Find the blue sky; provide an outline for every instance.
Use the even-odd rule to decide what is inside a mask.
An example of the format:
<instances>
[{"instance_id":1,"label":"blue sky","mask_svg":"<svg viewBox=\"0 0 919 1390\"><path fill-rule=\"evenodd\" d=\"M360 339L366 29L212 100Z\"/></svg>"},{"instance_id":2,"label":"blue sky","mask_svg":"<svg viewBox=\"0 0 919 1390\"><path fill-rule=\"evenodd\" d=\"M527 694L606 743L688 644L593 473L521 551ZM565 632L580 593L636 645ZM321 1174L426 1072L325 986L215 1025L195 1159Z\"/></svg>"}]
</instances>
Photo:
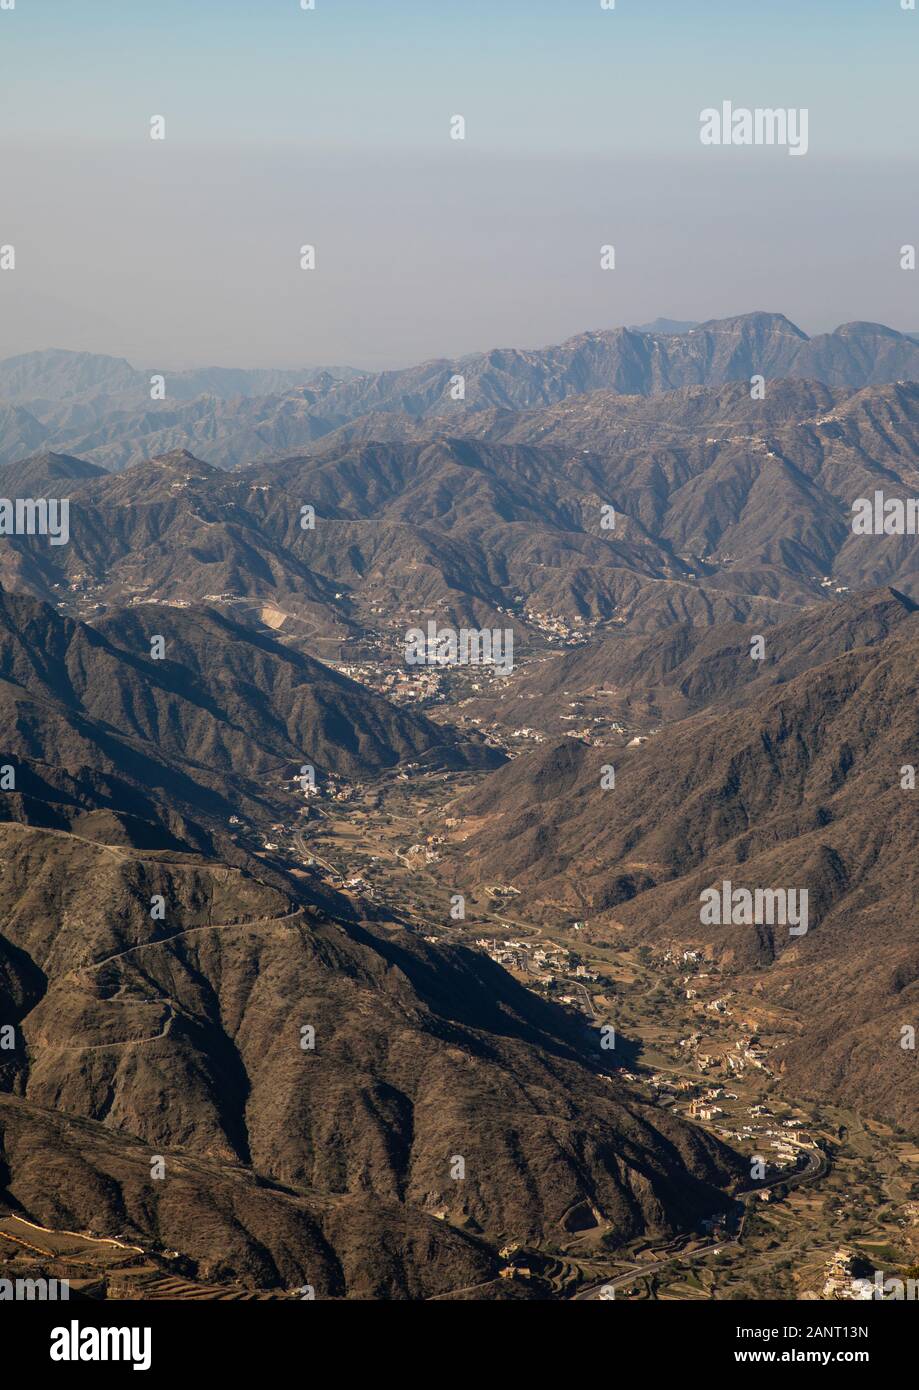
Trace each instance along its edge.
<instances>
[{"instance_id":1,"label":"blue sky","mask_svg":"<svg viewBox=\"0 0 919 1390\"><path fill-rule=\"evenodd\" d=\"M919 237L916 160L919 12L902 12L898 0L621 0L607 13L596 0L317 0L314 12L301 12L298 0L16 0L15 11L0 11L0 170L8 191L0 210L0 242L17 241L19 266L0 290L0 353L54 345L120 352L143 360L388 363L506 343L541 344L580 330L656 317L705 318L757 308L780 309L812 332L858 316L919 330L915 283L895 268L895 248ZM810 151L804 160L768 150L699 150L699 111L727 99L744 106L808 107ZM320 244L320 270L308 285L288 271L295 249L305 240ZM617 245L616 276L598 280L595 263L601 242ZM151 115L165 115L168 139L156 146L147 137ZM448 118L458 112L468 121L464 144L448 140Z\"/></svg>"},{"instance_id":2,"label":"blue sky","mask_svg":"<svg viewBox=\"0 0 919 1390\"><path fill-rule=\"evenodd\" d=\"M17 0L16 12L0 14L0 65L5 136L35 134L126 141L149 110L168 109L183 140L242 140L378 147L430 147L441 138L444 107L464 111L477 148L525 153L555 149L672 150L694 139L696 112L727 97L748 105L808 105L822 150L907 155L914 141L919 14L901 12L898 0L619 0L613 12L602 12L598 0L316 0L315 12L301 12L298 0Z\"/></svg>"}]
</instances>

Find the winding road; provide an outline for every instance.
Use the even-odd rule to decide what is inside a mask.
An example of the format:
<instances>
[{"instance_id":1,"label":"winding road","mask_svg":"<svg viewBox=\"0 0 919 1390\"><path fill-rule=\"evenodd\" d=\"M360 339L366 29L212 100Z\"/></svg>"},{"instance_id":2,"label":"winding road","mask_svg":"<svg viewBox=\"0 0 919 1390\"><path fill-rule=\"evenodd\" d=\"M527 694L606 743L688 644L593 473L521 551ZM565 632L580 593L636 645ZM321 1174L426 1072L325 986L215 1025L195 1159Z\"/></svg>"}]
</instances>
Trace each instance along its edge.
<instances>
[{"instance_id":1,"label":"winding road","mask_svg":"<svg viewBox=\"0 0 919 1390\"><path fill-rule=\"evenodd\" d=\"M167 945L189 934L206 931L246 930L263 926L273 926L299 919L304 915L304 909L300 907L278 917L254 919L246 922L213 923L187 928L147 942L138 943L69 973L71 978L83 975L92 975L111 963L125 958L133 953ZM166 1016L158 1033L146 1037L126 1039L112 1042L88 1044L64 1044L45 1039L45 1046L70 1051L104 1050L152 1043L167 1037L178 1015L172 1000L157 1000L166 1008ZM99 1002L122 1002L116 1000Z\"/></svg>"},{"instance_id":2,"label":"winding road","mask_svg":"<svg viewBox=\"0 0 919 1390\"><path fill-rule=\"evenodd\" d=\"M745 1205L737 1235L726 1239L713 1239L710 1243L692 1252L676 1252L655 1263L636 1264L624 1274L598 1280L581 1289L573 1295L573 1301L598 1299L601 1290L615 1289L634 1283L637 1279L665 1268L673 1263L698 1259L730 1249L742 1249L742 1238L747 1206L760 1192L783 1184L790 1187L817 1180L825 1175L830 1165L823 1151L797 1146L807 1159L806 1167L791 1174L781 1175L756 1187L736 1194L735 1200Z\"/></svg>"}]
</instances>

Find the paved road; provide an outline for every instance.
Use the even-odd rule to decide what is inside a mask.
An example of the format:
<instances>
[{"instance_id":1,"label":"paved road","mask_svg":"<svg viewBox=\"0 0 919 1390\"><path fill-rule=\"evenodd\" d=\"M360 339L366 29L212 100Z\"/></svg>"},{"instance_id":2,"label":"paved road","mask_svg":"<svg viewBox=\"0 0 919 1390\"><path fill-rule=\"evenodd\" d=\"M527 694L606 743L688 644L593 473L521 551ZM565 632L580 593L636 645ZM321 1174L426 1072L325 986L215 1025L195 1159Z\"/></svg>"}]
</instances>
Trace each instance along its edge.
<instances>
[{"instance_id":1,"label":"paved road","mask_svg":"<svg viewBox=\"0 0 919 1390\"><path fill-rule=\"evenodd\" d=\"M306 845L301 834L298 833L293 836L295 847L305 859L311 859L340 880L344 879L343 873L337 869L327 861L324 860Z\"/></svg>"},{"instance_id":2,"label":"paved road","mask_svg":"<svg viewBox=\"0 0 919 1390\"><path fill-rule=\"evenodd\" d=\"M676 1252L657 1262L636 1264L625 1274L601 1279L586 1286L573 1295L573 1300L597 1300L600 1290L610 1288L616 1289L634 1283L639 1278L665 1268L673 1263L704 1258L711 1254L732 1249L742 1249L743 1226L746 1216L745 1211L736 1237L714 1240L694 1251L688 1252ZM829 1164L823 1151L801 1148L807 1159L807 1167L787 1176L781 1175L755 1188L736 1194L736 1200L744 1203L745 1208L761 1191L784 1184L789 1187L816 1180L826 1174Z\"/></svg>"}]
</instances>

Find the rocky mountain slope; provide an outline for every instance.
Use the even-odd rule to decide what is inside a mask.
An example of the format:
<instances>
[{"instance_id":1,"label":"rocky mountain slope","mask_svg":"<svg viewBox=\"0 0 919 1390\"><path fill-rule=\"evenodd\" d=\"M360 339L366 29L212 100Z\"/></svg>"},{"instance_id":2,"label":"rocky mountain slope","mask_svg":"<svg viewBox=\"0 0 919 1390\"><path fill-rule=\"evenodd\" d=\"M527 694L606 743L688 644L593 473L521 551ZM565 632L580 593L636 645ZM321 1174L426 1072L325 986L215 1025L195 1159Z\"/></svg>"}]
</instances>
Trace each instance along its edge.
<instances>
[{"instance_id":1,"label":"rocky mountain slope","mask_svg":"<svg viewBox=\"0 0 919 1390\"><path fill-rule=\"evenodd\" d=\"M59 351L29 354L0 363L0 463L41 448L70 452L113 470L182 447L226 468L302 448L335 429L372 412L403 413L415 419L448 417L451 421L490 408L520 410L553 405L575 395L601 390L642 397L692 386L716 386L761 375L768 379L793 378L853 389L919 377L919 347L913 338L878 324L852 323L811 339L781 314L758 312L691 326L584 332L562 344L534 350L496 349L453 360L440 359L381 373L360 373L343 369L279 372L212 369L166 373L166 397L150 399L150 372L139 372L122 359ZM465 401L454 400L450 384L458 374L465 379Z\"/></svg>"},{"instance_id":2,"label":"rocky mountain slope","mask_svg":"<svg viewBox=\"0 0 919 1390\"><path fill-rule=\"evenodd\" d=\"M477 715L513 727L525 724L549 733L564 732L565 716L570 724L598 715L644 729L714 707L726 708L746 701L856 647L875 645L897 631L902 635L919 632L919 609L911 599L890 588L839 597L834 603L809 606L767 628L765 661L751 659L751 642L755 634L750 624L726 623L706 628L683 622L643 636L617 631L566 652L556 652L517 671L497 696L481 695L474 703Z\"/></svg>"},{"instance_id":3,"label":"rocky mountain slope","mask_svg":"<svg viewBox=\"0 0 919 1390\"><path fill-rule=\"evenodd\" d=\"M19 825L0 826L4 1017L16 1019L17 1048L4 1054L4 1084L19 1100L0 1105L3 1194L41 1222L154 1236L190 1257L205 1277L242 1277L265 1286L313 1283L319 1296L422 1297L494 1278L497 1246L507 1239L551 1241L554 1232L598 1226L616 1240L694 1220L724 1200L717 1190L739 1174L734 1157L718 1141L650 1108L613 1077L597 1038L555 1006L542 1003L480 954L334 920L242 873L193 856L137 855ZM165 899L165 920L150 920L149 894ZM51 1144L54 1159L36 1169L35 1145ZM164 1158L165 1177L151 1179L151 1154ZM313 1028L312 1047L301 1047L304 1028Z\"/></svg>"},{"instance_id":4,"label":"rocky mountain slope","mask_svg":"<svg viewBox=\"0 0 919 1390\"><path fill-rule=\"evenodd\" d=\"M734 971L753 972L751 984L769 1000L798 1011L801 1038L788 1047L786 1062L793 1082L915 1123L917 1113L912 1054L899 1049L900 1025L911 1022L917 975L914 901L918 818L908 777L919 739L918 641L913 615L908 615L885 640L855 648L769 688L765 675L742 694L735 687L727 704L666 726L644 745L614 753L572 740L545 745L494 774L456 809L467 818L454 870L472 882L511 882L524 893L529 904L595 915L632 939L701 947ZM751 889L808 889L810 926L802 937L776 925L706 925L700 919L700 893L727 880ZM616 786L605 790L602 773L614 765ZM717 673L722 657L711 655Z\"/></svg>"},{"instance_id":5,"label":"rocky mountain slope","mask_svg":"<svg viewBox=\"0 0 919 1390\"><path fill-rule=\"evenodd\" d=\"M51 352L0 362L0 493L70 498L69 544L38 535L0 537L0 1016L14 1040L0 1050L0 1204L47 1225L122 1235L179 1257L196 1278L352 1298L503 1297L499 1248L516 1240L552 1248L579 1231L607 1245L698 1226L750 1172L714 1135L649 1102L599 1043L597 1024L538 995L482 953L425 927L437 889L470 891L494 920L494 884L515 887L514 908L535 929L578 917L610 943L696 949L783 1022L775 1065L794 1094L825 1096L916 1127L915 1054L899 1046L919 1004L915 911L917 816L909 777L919 737L919 568L915 536L853 534L852 501L877 491L907 500L919 490L919 346L913 337L864 323L811 339L779 314L589 333L540 351L496 351L384 373L167 373L167 401L151 402L146 375L120 359ZM290 827L307 806L292 780L306 762L323 778L397 787L392 806L332 814L317 837L378 832L390 856L379 884L406 901L333 890ZM514 630L516 671L431 697L434 718L376 692L401 664L406 628L426 622ZM809 928L703 921L699 895L726 880L751 890L808 890ZM447 834L417 873L401 846L432 828L410 815L413 773L425 772L425 809ZM624 723L595 747L579 725L596 710ZM546 741L520 756L508 733L519 724L543 730ZM325 663L360 656L361 686ZM447 806L442 774L454 771L465 789ZM479 717L509 758L469 730ZM751 398L749 378L767 378L765 400Z\"/></svg>"},{"instance_id":6,"label":"rocky mountain slope","mask_svg":"<svg viewBox=\"0 0 919 1390\"><path fill-rule=\"evenodd\" d=\"M52 547L43 536L9 536L0 550L0 580L87 617L107 606L147 600L224 603L244 622L276 629L286 643L334 657L375 631L389 629L392 642L421 616L462 626L513 626L520 644L537 638L549 618L651 633L673 624L775 623L806 604L837 599L840 593L887 585L919 598L917 551L911 535L853 535L852 504L862 496L913 497L917 490L919 388L913 383L834 392L805 383L779 382L757 403L744 387L696 388L642 400L595 393L543 411L466 416L472 435L418 437L367 443L340 436L315 453L226 474L182 451L112 474L69 481L71 544ZM38 480L48 468L40 460L19 465Z\"/></svg>"},{"instance_id":7,"label":"rocky mountain slope","mask_svg":"<svg viewBox=\"0 0 919 1390\"><path fill-rule=\"evenodd\" d=\"M497 755L390 703L328 668L214 612L157 607L115 613L95 629L59 616L47 605L26 596L0 593L0 689L4 761L15 769L15 786L0 797L0 815L97 835L154 845L158 834L199 849L213 847L213 835L236 812L264 821L294 799L281 788L308 762L321 774L370 777L405 760L428 766L493 766ZM166 644L161 661L151 655L157 636Z\"/></svg>"}]
</instances>

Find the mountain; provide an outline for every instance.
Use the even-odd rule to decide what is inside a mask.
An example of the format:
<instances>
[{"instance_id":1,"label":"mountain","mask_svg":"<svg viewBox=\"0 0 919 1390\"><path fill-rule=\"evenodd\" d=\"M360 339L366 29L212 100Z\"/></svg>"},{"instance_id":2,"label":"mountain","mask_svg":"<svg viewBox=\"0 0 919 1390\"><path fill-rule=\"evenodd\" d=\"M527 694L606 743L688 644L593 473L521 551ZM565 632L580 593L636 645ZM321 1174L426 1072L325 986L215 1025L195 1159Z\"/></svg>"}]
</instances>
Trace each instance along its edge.
<instances>
[{"instance_id":1,"label":"mountain","mask_svg":"<svg viewBox=\"0 0 919 1390\"><path fill-rule=\"evenodd\" d=\"M769 379L795 378L848 388L919 378L919 349L908 336L875 324L848 324L829 334L811 339L782 315L759 312L701 324L677 335L620 329L582 333L557 346L537 350L497 349L459 359L430 361L413 368L331 383L317 402L317 411L326 421L352 419L373 412L399 411L414 417L453 418L487 408L530 409L556 404L572 396L599 390L645 396L696 385L716 386L761 375ZM450 382L457 373L464 377L465 399L460 403L451 397Z\"/></svg>"},{"instance_id":2,"label":"mountain","mask_svg":"<svg viewBox=\"0 0 919 1390\"><path fill-rule=\"evenodd\" d=\"M605 625L645 635L677 623L770 625L811 604L886 585L919 599L918 553L911 537L853 535L852 503L877 491L908 500L919 487L919 385L911 383L850 390L785 380L771 385L764 401L753 401L745 386L693 387L645 399L597 391L539 411L484 411L464 416L465 434L444 434L436 422L413 422L407 438L381 441L338 430L312 452L227 474L183 451L70 484L70 544L51 547L43 537L7 536L0 546L0 583L56 603L73 616L92 619L111 606L148 601L222 604L251 626L273 630L286 643L334 660L370 639L397 649L408 626L425 617L470 627L513 626L519 646L543 644L547 625L560 622L572 638ZM315 526L302 525L306 506L315 508Z\"/></svg>"},{"instance_id":3,"label":"mountain","mask_svg":"<svg viewBox=\"0 0 919 1390\"><path fill-rule=\"evenodd\" d=\"M914 1124L918 1115L910 1054L899 1049L900 1025L910 1019L919 979L913 909L919 821L903 769L914 765L919 729L919 639L911 612L882 639L809 667L804 644L776 654L789 679L769 689L766 671L736 707L717 705L665 727L642 746L611 752L568 739L519 757L458 803L461 843L447 868L462 883L512 882L526 896L517 902L589 913L621 939L696 948L742 979L739 986L796 1020L780 1061L791 1086ZM808 889L810 929L797 939L779 927L702 924L699 894L727 880L754 889ZM718 689L724 658L716 651L710 658ZM604 791L601 772L615 765L615 787ZM815 642L813 660L826 655Z\"/></svg>"},{"instance_id":4,"label":"mountain","mask_svg":"<svg viewBox=\"0 0 919 1390\"><path fill-rule=\"evenodd\" d=\"M155 607L114 614L95 629L59 616L49 606L27 597L0 593L0 703L5 731L3 754L16 770L16 785L0 801L2 818L59 828L118 843L184 845L203 852L230 852L225 826L234 813L261 824L294 814L295 795L281 787L310 762L319 776L373 777L405 760L427 767L493 766L499 754L444 730L325 667L215 613ZM152 659L152 638L164 638L164 659Z\"/></svg>"},{"instance_id":5,"label":"mountain","mask_svg":"<svg viewBox=\"0 0 919 1390\"><path fill-rule=\"evenodd\" d=\"M177 1297L178 1274L233 1290L271 1288L301 1299L308 1284L320 1297L411 1298L447 1297L451 1290L473 1286L490 1299L504 1296L493 1251L482 1241L412 1209L360 1195L323 1198L291 1191L244 1167L182 1151L165 1154L170 1182L150 1183L150 1145L91 1121L0 1093L0 1152L5 1169L0 1204L33 1223L56 1229L132 1235L147 1255L140 1277L123 1274L116 1284L116 1294L126 1298Z\"/></svg>"},{"instance_id":6,"label":"mountain","mask_svg":"<svg viewBox=\"0 0 919 1390\"><path fill-rule=\"evenodd\" d=\"M894 633L919 632L918 605L895 590L883 589L841 598L833 604L805 608L767 628L766 657L762 662L751 659L752 626L731 622L704 628L684 621L648 634L633 635L619 631L526 666L505 683L498 698L480 697L475 703L476 712L510 727L525 724L550 734L565 733L565 722L583 724L598 715L646 728L651 724L668 723L707 708L731 708L857 647L875 645Z\"/></svg>"},{"instance_id":7,"label":"mountain","mask_svg":"<svg viewBox=\"0 0 919 1390\"><path fill-rule=\"evenodd\" d=\"M124 359L99 354L52 349L0 360L0 463L14 460L29 450L70 442L66 450L110 469L191 444L207 445L214 460L231 467L240 458L278 449L301 447L328 427L305 416L318 391L336 381L359 375L348 367L279 370L214 368L172 370L156 367L138 370ZM154 376L163 378L165 397L154 402L151 393ZM218 441L222 434L229 453L225 456ZM147 448L130 443L147 436Z\"/></svg>"},{"instance_id":8,"label":"mountain","mask_svg":"<svg viewBox=\"0 0 919 1390\"><path fill-rule=\"evenodd\" d=\"M139 371L125 359L94 353L51 349L0 359L0 399L16 404L31 403L44 407L66 402L88 408L104 403L107 410L150 402L151 375L162 374L167 378L167 394L179 400L191 400L203 394L220 399L267 395L319 381L326 382L359 374L349 368L260 369L208 368L173 370L156 367Z\"/></svg>"},{"instance_id":9,"label":"mountain","mask_svg":"<svg viewBox=\"0 0 919 1390\"><path fill-rule=\"evenodd\" d=\"M533 1298L540 1285L500 1278L506 1245L535 1246L539 1260L618 1259L626 1243L687 1238L749 1183L750 1164L656 1093L651 1066L683 1072L683 1023L707 1009L672 969L661 986L649 962L696 954L732 1003L716 1030L769 1031L765 1087L915 1126L917 1088L901 1035L919 1001L914 915L917 822L909 778L919 733L919 569L914 536L853 534L852 502L877 490L906 501L919 489L919 345L883 326L858 324L812 339L778 314L588 334L540 351L498 351L381 374L170 373L166 402L150 401L145 376L120 359L50 352L0 363L0 492L69 499L67 544L37 534L0 536L0 1017L14 1025L13 1047L0 1049L0 1208L54 1228L123 1236L142 1247L157 1288L171 1275L281 1294L313 1284L320 1298ZM406 672L405 634L426 621L514 632L514 671ZM808 891L808 931L709 921L700 895L727 880L755 891ZM652 1018L611 1057L598 1029L620 1005L628 1029L625 990ZM381 865L371 889L324 880L343 844L352 863ZM315 767L324 805L305 799L295 780L304 762ZM621 1065L659 1042L664 1059L634 1073ZM539 939L569 963L531 972ZM453 892L472 902L465 926L446 917ZM465 377L465 403L445 390L455 373ZM515 938L482 949L498 926Z\"/></svg>"},{"instance_id":10,"label":"mountain","mask_svg":"<svg viewBox=\"0 0 919 1390\"><path fill-rule=\"evenodd\" d=\"M911 336L873 323L852 323L811 339L782 314L758 312L700 324L592 331L539 350L497 349L375 374L338 368L295 372L237 372L222 368L166 373L166 398L150 399L150 372L138 372L122 359L56 351L0 361L0 464L39 448L55 448L115 470L179 448L197 452L225 469L308 448L333 431L366 416L396 414L416 420L459 421L486 409L525 410L547 407L596 390L643 397L695 386L715 387L761 375L768 380L790 378L850 389L919 379L919 346ZM451 386L458 375L464 379L464 400L456 400Z\"/></svg>"},{"instance_id":11,"label":"mountain","mask_svg":"<svg viewBox=\"0 0 919 1390\"><path fill-rule=\"evenodd\" d=\"M332 919L233 868L162 851L146 856L22 826L0 826L2 896L0 989L6 1018L16 1022L17 1047L3 1062L6 1095L0 1097L0 1199L40 1223L119 1234L179 1251L198 1276L272 1288L313 1284L319 1297L427 1297L495 1279L498 1246L509 1240L549 1241L575 1229L595 1229L615 1244L645 1232L665 1235L722 1206L741 1165L719 1141L648 1105L601 1067L597 1038L558 1007L541 1001L479 953ZM150 921L150 893L163 896L165 920ZM165 1161L163 1182L150 1182L150 1153ZM315 1048L300 1047L306 1025L314 1029Z\"/></svg>"},{"instance_id":12,"label":"mountain","mask_svg":"<svg viewBox=\"0 0 919 1390\"><path fill-rule=\"evenodd\" d=\"M908 537L853 537L851 503L878 488L908 498L917 485L919 386L905 385L835 393L807 383L775 383L763 402L752 402L744 387L694 388L645 400L595 393L543 411L468 416L473 438L444 435L381 443L331 437L312 455L246 469L241 476L255 485L313 499L322 521L309 536L312 564L358 596L372 573L375 602L394 610L409 566L421 574L426 601L452 607L460 589L525 621L526 610L601 621L613 619L645 631L685 618L704 625L733 618L775 621L784 605L796 606L826 597L825 577L834 577L833 590L891 584L911 594L917 585L916 552ZM614 529L602 528L602 507L615 507ZM387 556L398 582L390 584L380 553Z\"/></svg>"},{"instance_id":13,"label":"mountain","mask_svg":"<svg viewBox=\"0 0 919 1390\"><path fill-rule=\"evenodd\" d=\"M908 593L917 592L916 548L908 536L863 537L852 535L852 502L879 488L899 498L915 496L919 386L908 384L833 392L806 382L778 382L756 403L743 387L693 388L645 400L596 392L539 412L486 412L466 418L473 437L462 446L455 435L378 444L331 436L312 455L246 471L244 475L316 495L321 512L369 517L352 480L366 477L376 516L437 524L424 538L430 546L444 533L466 533L470 565L478 559L472 542L486 538L491 572L510 575L502 603L512 608L517 592L538 612L616 620L645 631L685 617L701 624L760 613L767 623L781 615L777 605L800 605L824 596L829 575L840 589L890 584ZM603 505L616 509L614 529L601 529ZM509 530L515 521L526 524L525 536ZM316 541L334 529L317 527Z\"/></svg>"},{"instance_id":14,"label":"mountain","mask_svg":"<svg viewBox=\"0 0 919 1390\"><path fill-rule=\"evenodd\" d=\"M137 374L126 359L105 355L56 349L50 349L13 356L0 360L0 398L14 402L37 401L57 401L75 398L96 392L104 392L110 396L138 386Z\"/></svg>"},{"instance_id":15,"label":"mountain","mask_svg":"<svg viewBox=\"0 0 919 1390\"><path fill-rule=\"evenodd\" d=\"M263 502L248 485L179 450L113 477L87 464L89 481L58 489L70 496L70 541L66 546L52 547L40 537L7 537L0 552L0 580L5 588L28 592L85 616L97 615L101 607L153 600L201 603L230 597L259 624L266 613L268 627L284 619L275 602L281 595L290 600L293 621L314 639L348 636L353 627L333 582L313 572L299 557L294 543L300 524L300 501L288 497L289 515L277 537L260 523Z\"/></svg>"},{"instance_id":16,"label":"mountain","mask_svg":"<svg viewBox=\"0 0 919 1390\"><path fill-rule=\"evenodd\" d=\"M13 462L42 447L51 434L30 412L21 407L0 403L0 462Z\"/></svg>"},{"instance_id":17,"label":"mountain","mask_svg":"<svg viewBox=\"0 0 919 1390\"><path fill-rule=\"evenodd\" d=\"M32 456L0 467L0 495L11 497L58 495L69 490L66 485L105 475L105 470L87 461L69 456L49 452Z\"/></svg>"}]
</instances>

